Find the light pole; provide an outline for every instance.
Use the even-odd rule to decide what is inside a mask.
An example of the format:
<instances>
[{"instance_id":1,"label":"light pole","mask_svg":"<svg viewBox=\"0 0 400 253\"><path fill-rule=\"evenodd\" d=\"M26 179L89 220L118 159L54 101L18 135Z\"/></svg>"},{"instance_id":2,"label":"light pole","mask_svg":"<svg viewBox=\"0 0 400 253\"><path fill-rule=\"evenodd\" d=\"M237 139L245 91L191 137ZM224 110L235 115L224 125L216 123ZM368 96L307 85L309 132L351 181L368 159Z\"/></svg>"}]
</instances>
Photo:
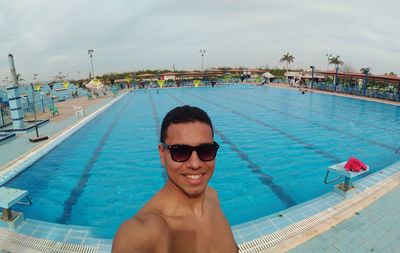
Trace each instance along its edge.
<instances>
[{"instance_id":1,"label":"light pole","mask_svg":"<svg viewBox=\"0 0 400 253\"><path fill-rule=\"evenodd\" d=\"M200 51L202 58L202 71L204 71L204 56L206 52L206 50L204 49L200 49Z\"/></svg>"},{"instance_id":2,"label":"light pole","mask_svg":"<svg viewBox=\"0 0 400 253\"><path fill-rule=\"evenodd\" d=\"M92 49L88 49L88 54L90 55L91 61L92 76L93 79L95 75L94 74L93 59L93 54L94 50Z\"/></svg>"},{"instance_id":3,"label":"light pole","mask_svg":"<svg viewBox=\"0 0 400 253\"><path fill-rule=\"evenodd\" d=\"M311 73L311 90L313 88L314 78L314 76L315 66L310 66L312 72Z\"/></svg>"},{"instance_id":4,"label":"light pole","mask_svg":"<svg viewBox=\"0 0 400 253\"><path fill-rule=\"evenodd\" d=\"M334 89L335 93L337 88L338 82L338 74L339 66L337 63L335 66L335 76L334 85L335 91Z\"/></svg>"},{"instance_id":5,"label":"light pole","mask_svg":"<svg viewBox=\"0 0 400 253\"><path fill-rule=\"evenodd\" d=\"M366 91L368 83L368 75L370 71L370 70L369 66L368 68L365 68L364 73L365 75L363 87L363 93L362 93L364 97L366 95Z\"/></svg>"}]
</instances>

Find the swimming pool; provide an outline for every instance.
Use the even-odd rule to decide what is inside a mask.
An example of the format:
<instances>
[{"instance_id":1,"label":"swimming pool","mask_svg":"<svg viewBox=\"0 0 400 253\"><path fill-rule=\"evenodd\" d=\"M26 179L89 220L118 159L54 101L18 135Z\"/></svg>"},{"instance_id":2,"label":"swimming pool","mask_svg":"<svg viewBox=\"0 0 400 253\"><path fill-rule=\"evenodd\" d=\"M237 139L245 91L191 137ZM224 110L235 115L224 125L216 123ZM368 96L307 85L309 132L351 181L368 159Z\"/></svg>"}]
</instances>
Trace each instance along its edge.
<instances>
[{"instance_id":1,"label":"swimming pool","mask_svg":"<svg viewBox=\"0 0 400 253\"><path fill-rule=\"evenodd\" d=\"M141 90L128 94L14 179L8 182L7 186L28 190L33 203L32 207L19 207L26 217L59 223L92 226L97 237L112 238L119 224L133 215L156 192L163 186L166 175L158 159L157 145L162 118L171 108L184 104L199 106L208 112L215 126L215 138L221 147L218 154L216 171L210 184L219 192L221 203L231 225L235 225L279 211L319 196L331 190L332 186L323 184L326 166L346 160L351 154L370 164L372 173L398 160L399 156L395 152L399 145L400 127L400 107L315 93L301 94L294 90L238 85L239 86L171 89L162 89L157 95L156 90Z\"/></svg>"}]
</instances>

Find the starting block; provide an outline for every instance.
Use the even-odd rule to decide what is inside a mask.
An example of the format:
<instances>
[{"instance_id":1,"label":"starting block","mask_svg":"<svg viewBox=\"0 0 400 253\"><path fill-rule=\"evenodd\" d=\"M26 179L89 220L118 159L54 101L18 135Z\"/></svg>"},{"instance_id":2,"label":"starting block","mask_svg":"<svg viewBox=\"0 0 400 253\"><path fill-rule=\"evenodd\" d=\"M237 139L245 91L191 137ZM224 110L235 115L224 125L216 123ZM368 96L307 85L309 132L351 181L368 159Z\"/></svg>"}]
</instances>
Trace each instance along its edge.
<instances>
[{"instance_id":1,"label":"starting block","mask_svg":"<svg viewBox=\"0 0 400 253\"><path fill-rule=\"evenodd\" d=\"M354 187L353 183L353 179L367 172L368 172L370 167L366 164L367 167L365 171L358 172L348 171L344 168L344 167L347 162L348 161L340 163L328 167L327 170L324 182L326 183L324 184L329 184L337 181L343 178L344 176L344 182L334 186L334 192L335 192L342 196L346 198L351 196L354 192L355 187ZM334 173L339 175L338 177L334 179L329 180L328 181L329 173Z\"/></svg>"},{"instance_id":2,"label":"starting block","mask_svg":"<svg viewBox=\"0 0 400 253\"><path fill-rule=\"evenodd\" d=\"M22 213L13 211L11 209L12 206L16 204L29 205L29 207L32 203L28 196L28 191L5 187L0 187L0 208L2 208L2 215L0 221L0 226L5 226L14 229L23 221L24 217ZM19 202L25 198L28 202Z\"/></svg>"}]
</instances>

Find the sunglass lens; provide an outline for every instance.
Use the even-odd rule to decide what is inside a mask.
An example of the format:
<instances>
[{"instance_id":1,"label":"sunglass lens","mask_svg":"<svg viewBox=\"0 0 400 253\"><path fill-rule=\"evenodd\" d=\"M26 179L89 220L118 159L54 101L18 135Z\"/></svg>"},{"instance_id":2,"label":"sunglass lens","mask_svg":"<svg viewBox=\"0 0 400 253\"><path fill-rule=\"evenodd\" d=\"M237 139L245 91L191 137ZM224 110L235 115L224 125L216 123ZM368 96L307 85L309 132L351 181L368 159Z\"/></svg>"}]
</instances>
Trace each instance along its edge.
<instances>
[{"instance_id":1,"label":"sunglass lens","mask_svg":"<svg viewBox=\"0 0 400 253\"><path fill-rule=\"evenodd\" d=\"M216 145L211 144L209 145L205 145L198 147L197 152L199 159L203 161L210 161L214 159L216 155L217 149Z\"/></svg>"},{"instance_id":2,"label":"sunglass lens","mask_svg":"<svg viewBox=\"0 0 400 253\"><path fill-rule=\"evenodd\" d=\"M175 161L179 162L183 162L187 160L188 160L191 155L192 151L190 147L181 145L183 146L176 146L174 147L170 150L172 159Z\"/></svg>"}]
</instances>

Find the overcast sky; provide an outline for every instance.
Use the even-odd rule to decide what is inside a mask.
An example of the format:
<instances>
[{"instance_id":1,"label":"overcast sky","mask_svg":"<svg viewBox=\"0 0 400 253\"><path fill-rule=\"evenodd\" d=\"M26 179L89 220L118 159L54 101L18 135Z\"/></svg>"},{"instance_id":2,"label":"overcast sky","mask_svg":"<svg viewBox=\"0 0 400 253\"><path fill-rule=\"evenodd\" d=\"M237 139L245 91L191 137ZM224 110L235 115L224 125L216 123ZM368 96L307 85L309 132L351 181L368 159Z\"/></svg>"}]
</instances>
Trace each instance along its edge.
<instances>
[{"instance_id":1,"label":"overcast sky","mask_svg":"<svg viewBox=\"0 0 400 253\"><path fill-rule=\"evenodd\" d=\"M90 60L87 50L93 48L94 70L96 75L111 72L135 71L145 69L172 69L174 64L176 69L201 69L201 58L200 49L206 49L204 60L206 68L222 66L242 67L281 67L280 59L287 51L295 57L294 67L308 68L311 64L324 71L327 67L327 53L340 56L344 63L357 71L362 67L371 67L372 73L380 75L390 71L400 74L400 0L375 1L365 0L337 0L333 1L315 0L280 1L258 0L119 0L110 1L90 0L70 0L66 1L48 0L2 0L0 6L0 84L6 76L10 77L8 58L9 52L14 55L17 72L26 80L30 81L36 72L41 80L49 80L59 72L68 73L70 78L79 78L79 71L82 77L88 76L90 69Z\"/></svg>"}]
</instances>

